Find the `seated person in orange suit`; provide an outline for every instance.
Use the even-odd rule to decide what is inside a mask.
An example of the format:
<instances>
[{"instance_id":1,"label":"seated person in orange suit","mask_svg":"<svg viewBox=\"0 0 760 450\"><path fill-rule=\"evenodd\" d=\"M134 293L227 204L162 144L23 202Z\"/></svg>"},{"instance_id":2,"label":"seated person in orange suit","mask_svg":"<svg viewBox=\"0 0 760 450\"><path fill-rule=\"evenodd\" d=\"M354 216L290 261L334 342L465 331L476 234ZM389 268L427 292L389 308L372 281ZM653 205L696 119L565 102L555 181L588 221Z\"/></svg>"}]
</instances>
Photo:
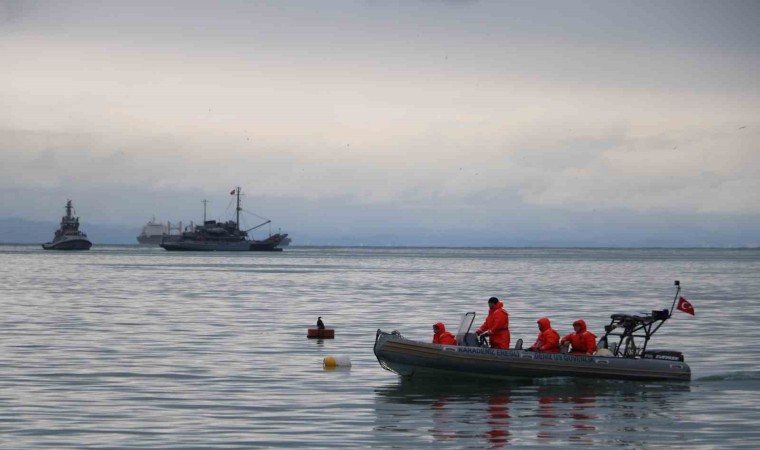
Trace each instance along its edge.
<instances>
[{"instance_id":1,"label":"seated person in orange suit","mask_svg":"<svg viewBox=\"0 0 760 450\"><path fill-rule=\"evenodd\" d=\"M572 354L586 354L590 355L595 353L597 349L596 344L596 336L592 333L588 331L585 322L581 318L573 323L574 332L567 335L561 339L560 343L561 345L569 342Z\"/></svg>"},{"instance_id":2,"label":"seated person in orange suit","mask_svg":"<svg viewBox=\"0 0 760 450\"><path fill-rule=\"evenodd\" d=\"M561 349L559 343L560 339L559 335L551 326L550 320L545 317L537 320L539 332L536 342L528 349L531 351L556 353Z\"/></svg>"},{"instance_id":3,"label":"seated person in orange suit","mask_svg":"<svg viewBox=\"0 0 760 450\"><path fill-rule=\"evenodd\" d=\"M444 323L439 322L433 325L434 336L433 337L432 343L436 344L449 345L456 345L456 340L453 334L447 331L446 331Z\"/></svg>"}]
</instances>

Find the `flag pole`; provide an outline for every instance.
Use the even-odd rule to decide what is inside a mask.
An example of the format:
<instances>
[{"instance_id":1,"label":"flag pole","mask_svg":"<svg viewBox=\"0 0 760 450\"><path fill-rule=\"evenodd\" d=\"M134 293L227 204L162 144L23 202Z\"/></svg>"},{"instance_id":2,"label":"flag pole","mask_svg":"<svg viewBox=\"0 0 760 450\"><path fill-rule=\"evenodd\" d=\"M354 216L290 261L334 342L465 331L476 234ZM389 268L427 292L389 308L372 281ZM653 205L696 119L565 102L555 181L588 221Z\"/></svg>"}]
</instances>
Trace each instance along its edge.
<instances>
[{"instance_id":1,"label":"flag pole","mask_svg":"<svg viewBox=\"0 0 760 450\"><path fill-rule=\"evenodd\" d=\"M675 279L674 284L677 288L677 290L671 307L669 317L671 317L674 308L677 300L679 296L680 290L681 289L680 282L680 281Z\"/></svg>"}]
</instances>

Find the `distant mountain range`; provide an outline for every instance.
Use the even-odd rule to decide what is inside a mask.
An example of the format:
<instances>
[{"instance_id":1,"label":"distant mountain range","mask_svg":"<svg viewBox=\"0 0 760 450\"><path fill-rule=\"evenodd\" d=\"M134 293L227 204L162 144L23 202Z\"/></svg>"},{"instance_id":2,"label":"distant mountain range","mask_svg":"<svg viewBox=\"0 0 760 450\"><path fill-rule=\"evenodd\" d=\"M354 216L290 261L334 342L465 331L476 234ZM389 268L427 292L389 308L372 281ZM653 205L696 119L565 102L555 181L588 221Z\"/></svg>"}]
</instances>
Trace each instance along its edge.
<instances>
[{"instance_id":1,"label":"distant mountain range","mask_svg":"<svg viewBox=\"0 0 760 450\"><path fill-rule=\"evenodd\" d=\"M285 229L281 231L290 233L294 246L338 246L342 247L361 246L394 247L542 247L576 247L595 248L602 247L635 248L657 247L664 248L757 248L760 240L755 222L750 220L743 222L730 222L707 225L697 224L687 231L677 227L647 226L623 228L614 224L589 224L585 233L574 231L555 232L537 227L533 230L518 226L509 230L471 232L461 229L432 230L421 227L398 227L381 232L346 226L339 230L320 228L301 223L302 229ZM50 241L59 226L58 222L41 222L15 218L0 219L0 243L39 244ZM142 229L143 223L132 226L119 226L83 222L81 228L95 245L137 245L136 238ZM260 230L258 238L263 238Z\"/></svg>"},{"instance_id":2,"label":"distant mountain range","mask_svg":"<svg viewBox=\"0 0 760 450\"><path fill-rule=\"evenodd\" d=\"M59 222L38 222L16 218L0 219L0 243L40 243L49 242L53 237L54 233L59 227ZM136 237L141 231L142 225L131 227L121 227L86 223L82 223L81 228L95 245L100 244L137 244Z\"/></svg>"}]
</instances>

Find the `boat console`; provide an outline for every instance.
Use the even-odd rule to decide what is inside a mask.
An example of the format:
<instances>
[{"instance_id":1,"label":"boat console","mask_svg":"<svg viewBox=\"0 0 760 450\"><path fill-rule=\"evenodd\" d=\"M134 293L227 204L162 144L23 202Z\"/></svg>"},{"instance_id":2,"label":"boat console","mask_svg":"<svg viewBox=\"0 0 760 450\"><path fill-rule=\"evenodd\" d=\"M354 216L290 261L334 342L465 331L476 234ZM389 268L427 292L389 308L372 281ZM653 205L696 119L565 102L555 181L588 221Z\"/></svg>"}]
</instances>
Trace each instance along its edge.
<instances>
[{"instance_id":1,"label":"boat console","mask_svg":"<svg viewBox=\"0 0 760 450\"><path fill-rule=\"evenodd\" d=\"M476 316L476 312L468 312L463 315L458 327L455 335L458 345L469 347L478 347L482 345L477 335L471 331L472 325Z\"/></svg>"}]
</instances>

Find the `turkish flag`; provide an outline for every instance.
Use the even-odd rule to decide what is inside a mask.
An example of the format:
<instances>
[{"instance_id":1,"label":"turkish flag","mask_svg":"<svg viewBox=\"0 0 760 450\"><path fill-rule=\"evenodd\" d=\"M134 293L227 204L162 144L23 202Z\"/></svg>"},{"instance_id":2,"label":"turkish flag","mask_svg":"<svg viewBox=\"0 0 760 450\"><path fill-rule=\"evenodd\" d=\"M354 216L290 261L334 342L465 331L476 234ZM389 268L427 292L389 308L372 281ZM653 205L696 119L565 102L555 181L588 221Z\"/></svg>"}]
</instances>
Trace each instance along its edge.
<instances>
[{"instance_id":1,"label":"turkish flag","mask_svg":"<svg viewBox=\"0 0 760 450\"><path fill-rule=\"evenodd\" d=\"M679 297L678 306L677 304L677 309L693 316L695 315L695 311L694 308L689 301L682 297Z\"/></svg>"},{"instance_id":2,"label":"turkish flag","mask_svg":"<svg viewBox=\"0 0 760 450\"><path fill-rule=\"evenodd\" d=\"M234 195L236 191L233 189L230 193L230 195Z\"/></svg>"}]
</instances>

